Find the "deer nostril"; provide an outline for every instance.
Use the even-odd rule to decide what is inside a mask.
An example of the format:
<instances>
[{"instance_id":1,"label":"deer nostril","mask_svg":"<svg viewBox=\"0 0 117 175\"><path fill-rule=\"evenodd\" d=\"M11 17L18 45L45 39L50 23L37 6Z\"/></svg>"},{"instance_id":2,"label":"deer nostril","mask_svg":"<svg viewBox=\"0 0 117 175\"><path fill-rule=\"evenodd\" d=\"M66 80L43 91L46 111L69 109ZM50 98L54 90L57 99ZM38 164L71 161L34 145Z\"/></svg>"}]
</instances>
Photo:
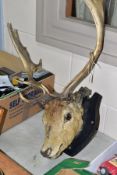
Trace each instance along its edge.
<instances>
[{"instance_id":1,"label":"deer nostril","mask_svg":"<svg viewBox=\"0 0 117 175\"><path fill-rule=\"evenodd\" d=\"M41 154L45 157L49 157L52 151L52 148L48 148L46 151L42 151L41 149Z\"/></svg>"}]
</instances>

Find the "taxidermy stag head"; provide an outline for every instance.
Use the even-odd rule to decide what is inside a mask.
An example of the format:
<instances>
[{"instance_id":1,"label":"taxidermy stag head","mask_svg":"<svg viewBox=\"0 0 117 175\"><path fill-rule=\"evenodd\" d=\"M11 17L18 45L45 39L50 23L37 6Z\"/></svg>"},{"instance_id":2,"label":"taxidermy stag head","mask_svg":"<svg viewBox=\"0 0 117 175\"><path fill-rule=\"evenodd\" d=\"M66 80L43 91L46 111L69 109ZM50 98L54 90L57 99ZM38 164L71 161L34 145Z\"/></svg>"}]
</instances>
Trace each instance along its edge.
<instances>
[{"instance_id":1,"label":"taxidermy stag head","mask_svg":"<svg viewBox=\"0 0 117 175\"><path fill-rule=\"evenodd\" d=\"M15 47L17 52L23 63L25 70L29 76L29 80L27 84L29 84L35 87L36 88L41 88L43 91L45 93L52 97L52 100L48 102L45 106L45 111L43 117L43 121L45 128L45 140L41 150L42 155L48 158L57 158L72 142L76 135L77 134L82 130L83 120L82 118L84 110L82 104L82 98L83 98L81 94L77 92L74 93L75 88L87 77L94 67L98 60L103 48L104 34L104 13L103 0L85 0L86 3L93 17L96 27L97 34L96 45L93 51L90 53L89 60L82 70L73 78L63 90L60 94L54 91L51 91L46 87L42 84L38 82L33 79L33 73L40 70L40 64L37 65L32 62L29 54L27 50L22 44L20 41L19 36L17 30L13 29L11 24L8 24L9 33L11 37L13 43ZM24 97L23 94L20 94L22 99L23 99L28 102L29 100ZM86 97L88 92L90 96L90 92L86 91Z\"/></svg>"}]
</instances>

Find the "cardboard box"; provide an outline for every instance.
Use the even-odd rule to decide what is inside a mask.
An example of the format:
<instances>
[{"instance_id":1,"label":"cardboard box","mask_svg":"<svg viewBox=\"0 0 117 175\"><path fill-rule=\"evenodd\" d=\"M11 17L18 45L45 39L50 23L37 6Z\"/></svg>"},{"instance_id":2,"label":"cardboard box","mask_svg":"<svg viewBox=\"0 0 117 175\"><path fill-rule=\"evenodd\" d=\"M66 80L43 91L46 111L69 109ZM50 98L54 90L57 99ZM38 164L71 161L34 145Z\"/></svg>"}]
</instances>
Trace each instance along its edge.
<instances>
[{"instance_id":1,"label":"cardboard box","mask_svg":"<svg viewBox=\"0 0 117 175\"><path fill-rule=\"evenodd\" d=\"M28 103L24 102L21 98L20 99L19 92L15 91L17 92L13 92L5 97L1 99L0 100L0 108L2 109L4 108L6 112L1 117L0 130L0 134L5 131L23 121L32 116L38 112L42 110L38 102L39 98L35 98L32 102ZM34 98L34 97L40 93L39 91L30 87L27 87L27 88L23 90L27 92L25 93L27 96L29 95ZM46 78L43 80L41 81L47 86L51 86L51 88L54 84L54 75L49 76L51 77Z\"/></svg>"},{"instance_id":2,"label":"cardboard box","mask_svg":"<svg viewBox=\"0 0 117 175\"><path fill-rule=\"evenodd\" d=\"M29 118L41 110L42 110L41 105L40 107L39 102L40 98L35 98L32 102L28 103L24 102L20 97L19 95L19 91L15 91L7 95L3 98L0 98L0 134L4 132L10 128L20 123L28 118ZM47 75L42 78L40 78L39 82L42 82L45 86L50 88L53 89L54 85L54 76L52 73L48 73ZM31 87L27 87L23 89L22 92L26 92L25 93L28 97L29 95L34 98L37 95L41 93L42 94L40 91ZM8 59L12 59L12 56L7 53L2 53L2 59L4 55L4 60L6 57L6 61L8 57ZM3 66L7 67L7 65L6 65L2 63L2 67ZM13 56L14 62L16 58ZM47 98L45 95L43 98ZM17 62L16 60L16 64L17 66ZM0 55L1 57L1 52ZM10 68L11 70L11 67ZM16 70L16 67L15 68Z\"/></svg>"}]
</instances>

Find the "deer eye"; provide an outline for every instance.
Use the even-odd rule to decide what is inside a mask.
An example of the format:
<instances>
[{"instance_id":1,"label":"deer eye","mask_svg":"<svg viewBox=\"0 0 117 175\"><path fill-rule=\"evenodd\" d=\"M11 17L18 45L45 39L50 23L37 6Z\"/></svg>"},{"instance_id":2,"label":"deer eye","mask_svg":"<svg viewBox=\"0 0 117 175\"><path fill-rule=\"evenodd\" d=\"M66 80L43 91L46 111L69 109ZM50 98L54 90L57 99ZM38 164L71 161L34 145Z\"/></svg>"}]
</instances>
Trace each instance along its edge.
<instances>
[{"instance_id":1,"label":"deer eye","mask_svg":"<svg viewBox=\"0 0 117 175\"><path fill-rule=\"evenodd\" d=\"M72 118L72 117L71 113L67 113L64 118L65 123L66 122L71 120Z\"/></svg>"}]
</instances>

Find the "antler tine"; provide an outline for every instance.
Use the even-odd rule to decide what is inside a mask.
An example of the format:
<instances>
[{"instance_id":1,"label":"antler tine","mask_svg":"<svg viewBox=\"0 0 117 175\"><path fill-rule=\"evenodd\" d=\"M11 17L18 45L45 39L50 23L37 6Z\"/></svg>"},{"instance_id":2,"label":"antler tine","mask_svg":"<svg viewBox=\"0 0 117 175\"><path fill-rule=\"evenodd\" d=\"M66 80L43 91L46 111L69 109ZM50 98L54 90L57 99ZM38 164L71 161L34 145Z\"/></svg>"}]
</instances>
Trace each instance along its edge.
<instances>
[{"instance_id":1,"label":"antler tine","mask_svg":"<svg viewBox=\"0 0 117 175\"><path fill-rule=\"evenodd\" d=\"M54 97L55 96L52 92L51 94L51 90L46 87L46 86L41 83L38 82L33 79L33 73L36 71L40 71L38 70L42 69L42 62L41 58L39 64L37 64L33 63L28 52L26 47L23 46L20 40L19 35L17 30L13 29L12 25L13 24L9 23L7 25L10 37L15 48L24 66L25 71L29 77L29 80L25 82L24 80L22 83L23 83L31 86L35 88L39 88L43 90L43 94L47 93L49 95ZM20 93L20 97L26 102L30 102L32 100L29 100L25 97L24 97L22 93ZM22 82L20 81L22 80L14 79L18 82Z\"/></svg>"},{"instance_id":2,"label":"antler tine","mask_svg":"<svg viewBox=\"0 0 117 175\"><path fill-rule=\"evenodd\" d=\"M81 73L78 73L64 89L62 93L65 97L66 96L72 92L73 92L75 88L79 85L84 78L86 78L94 67L97 62L100 55L103 49L104 35L104 0L85 0L85 2L89 8L94 19L95 25L96 25L97 35L96 47L95 48L90 54L89 60L88 62L80 72Z\"/></svg>"},{"instance_id":3,"label":"antler tine","mask_svg":"<svg viewBox=\"0 0 117 175\"><path fill-rule=\"evenodd\" d=\"M7 25L10 37L15 48L18 54L21 59L22 62L24 66L24 68L28 75L30 80L31 80L33 76L33 72L42 69L42 65L41 64L37 64L33 63L28 52L26 47L23 46L20 40L19 35L17 30L13 29L12 25L13 24L9 23Z\"/></svg>"}]
</instances>

